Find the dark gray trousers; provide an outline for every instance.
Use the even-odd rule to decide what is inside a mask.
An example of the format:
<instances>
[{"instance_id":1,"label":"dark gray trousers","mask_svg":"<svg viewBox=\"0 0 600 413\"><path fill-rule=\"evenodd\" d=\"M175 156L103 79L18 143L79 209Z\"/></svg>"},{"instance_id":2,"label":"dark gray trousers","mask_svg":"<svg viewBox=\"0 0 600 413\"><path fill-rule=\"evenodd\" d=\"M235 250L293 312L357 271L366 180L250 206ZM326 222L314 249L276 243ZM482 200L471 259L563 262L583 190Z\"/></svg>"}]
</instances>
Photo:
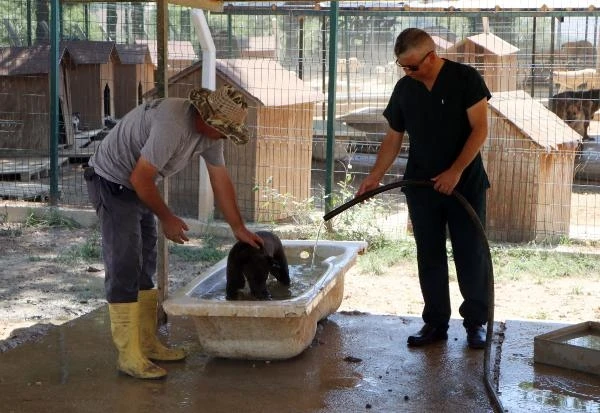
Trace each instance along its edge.
<instances>
[{"instance_id":1,"label":"dark gray trousers","mask_svg":"<svg viewBox=\"0 0 600 413\"><path fill-rule=\"evenodd\" d=\"M451 313L446 245L446 227L449 232L459 288L464 301L459 309L465 326L486 324L488 312L488 298L487 285L490 265L487 252L474 223L464 208L455 197L443 195L431 188L412 188L405 191L417 249L419 279L424 301L424 309L422 314L424 322L447 329ZM481 222L485 225L486 206L485 199L485 189L466 198L477 214Z\"/></svg>"},{"instance_id":2,"label":"dark gray trousers","mask_svg":"<svg viewBox=\"0 0 600 413\"><path fill-rule=\"evenodd\" d=\"M87 168L84 174L88 189L89 198L100 220L102 240L102 249L105 268L105 288L106 298L109 303L118 303L137 302L138 290L146 290L155 287L152 279L156 271L157 243L157 234L155 216L139 199L136 192L120 185L109 181L94 173L92 168Z\"/></svg>"}]
</instances>

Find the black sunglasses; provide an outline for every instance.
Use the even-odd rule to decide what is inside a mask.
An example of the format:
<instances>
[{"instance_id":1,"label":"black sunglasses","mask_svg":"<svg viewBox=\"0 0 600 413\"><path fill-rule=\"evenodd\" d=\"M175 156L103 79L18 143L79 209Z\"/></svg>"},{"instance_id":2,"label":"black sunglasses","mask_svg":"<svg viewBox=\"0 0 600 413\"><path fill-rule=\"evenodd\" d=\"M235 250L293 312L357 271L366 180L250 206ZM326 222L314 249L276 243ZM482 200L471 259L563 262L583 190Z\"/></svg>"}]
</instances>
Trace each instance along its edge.
<instances>
[{"instance_id":1,"label":"black sunglasses","mask_svg":"<svg viewBox=\"0 0 600 413\"><path fill-rule=\"evenodd\" d=\"M420 66L430 54L434 52L432 49L431 51L427 52L419 62L415 65L403 65L399 62L397 58L395 62L398 66L404 69L408 70L412 72L415 72L419 70Z\"/></svg>"}]
</instances>

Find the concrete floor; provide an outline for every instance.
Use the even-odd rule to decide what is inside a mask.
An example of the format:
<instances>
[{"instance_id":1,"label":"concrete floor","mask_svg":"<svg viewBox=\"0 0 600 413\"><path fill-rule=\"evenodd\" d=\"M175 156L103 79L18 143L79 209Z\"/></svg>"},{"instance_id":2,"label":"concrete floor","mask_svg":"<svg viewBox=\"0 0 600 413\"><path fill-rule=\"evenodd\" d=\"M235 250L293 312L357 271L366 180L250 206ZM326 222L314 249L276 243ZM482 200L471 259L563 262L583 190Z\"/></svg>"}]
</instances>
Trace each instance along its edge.
<instances>
[{"instance_id":1,"label":"concrete floor","mask_svg":"<svg viewBox=\"0 0 600 413\"><path fill-rule=\"evenodd\" d=\"M185 344L192 351L185 362L161 363L169 372L168 379L156 381L137 380L118 374L115 369L116 355L110 336L107 309L104 307L83 317L53 329L38 341L24 344L0 355L0 411L17 413L120 412L286 412L489 412L491 407L482 379L483 351L468 350L460 320L451 320L448 342L421 349L408 348L405 343L408 335L421 327L420 318L364 314L335 313L321 323L312 345L298 357L283 361L244 361L209 358L200 353L191 319L173 318L169 325L169 342ZM504 332L504 343L493 347L502 354L499 364L500 397L505 409L511 412L560 412L565 411L600 412L600 377L546 366L533 365L533 336L557 329L553 324L510 321L497 327Z\"/></svg>"}]
</instances>

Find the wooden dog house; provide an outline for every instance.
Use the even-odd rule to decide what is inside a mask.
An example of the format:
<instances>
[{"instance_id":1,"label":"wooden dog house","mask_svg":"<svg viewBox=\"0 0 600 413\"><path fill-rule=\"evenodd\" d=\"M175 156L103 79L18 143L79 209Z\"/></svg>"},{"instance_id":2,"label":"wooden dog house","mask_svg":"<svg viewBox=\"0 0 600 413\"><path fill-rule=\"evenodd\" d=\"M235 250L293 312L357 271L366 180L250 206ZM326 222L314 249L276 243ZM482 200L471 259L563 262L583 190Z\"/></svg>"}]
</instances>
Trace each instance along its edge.
<instances>
[{"instance_id":1,"label":"wooden dog house","mask_svg":"<svg viewBox=\"0 0 600 413\"><path fill-rule=\"evenodd\" d=\"M310 197L313 121L315 103L323 99L322 93L312 91L296 74L285 69L277 61L266 59L216 59L217 88L225 83L232 85L244 93L249 105L247 124L251 137L247 144L238 146L229 141L225 142L225 161L234 184L241 212L245 220L261 222L283 220L292 214L284 200L304 201ZM193 163L170 180L170 204L181 213L195 217L204 215L198 211L199 178L198 163ZM169 80L169 96L187 97L190 89L201 84L201 63L197 63Z\"/></svg>"},{"instance_id":2,"label":"wooden dog house","mask_svg":"<svg viewBox=\"0 0 600 413\"><path fill-rule=\"evenodd\" d=\"M173 40L168 42L167 47L168 60L167 67L167 75L169 78L175 75L181 71L192 65L199 59L191 41L177 41ZM136 44L142 44L148 47L153 65L156 69L158 65L158 53L156 41L136 40Z\"/></svg>"},{"instance_id":3,"label":"wooden dog house","mask_svg":"<svg viewBox=\"0 0 600 413\"><path fill-rule=\"evenodd\" d=\"M532 99L525 91L497 92L489 102L489 136L483 149L482 154L491 183L487 196L487 223L486 228L489 239L496 241L525 242L540 239L568 236L569 232L571 200L571 188L573 180L576 149L581 137L561 119L536 100Z\"/></svg>"},{"instance_id":4,"label":"wooden dog house","mask_svg":"<svg viewBox=\"0 0 600 413\"><path fill-rule=\"evenodd\" d=\"M107 117L114 118L115 113L114 94L114 66L117 60L117 56L114 42L96 41L64 41L63 43L72 57L74 63L70 71L72 98L72 108L74 113L79 113L81 123L84 128L93 129L103 129L104 121Z\"/></svg>"},{"instance_id":5,"label":"wooden dog house","mask_svg":"<svg viewBox=\"0 0 600 413\"><path fill-rule=\"evenodd\" d=\"M275 34L270 36L250 36L242 39L241 44L241 58L264 58L277 59L277 47Z\"/></svg>"},{"instance_id":6,"label":"wooden dog house","mask_svg":"<svg viewBox=\"0 0 600 413\"><path fill-rule=\"evenodd\" d=\"M0 102L0 110L2 114L0 124L0 149L27 149L46 152L50 149L50 106L49 75L50 45L37 45L30 47L14 47L0 48L0 88L2 95ZM71 118L72 111L71 106L68 65L70 64L70 57L68 51L63 46L59 50L59 104L60 126L59 145L68 146L74 143L74 130Z\"/></svg>"},{"instance_id":7,"label":"wooden dog house","mask_svg":"<svg viewBox=\"0 0 600 413\"><path fill-rule=\"evenodd\" d=\"M553 71L552 79L556 88L556 92L559 93L567 91L574 91L596 89L600 87L600 74L596 69L588 68L588 69L565 71Z\"/></svg>"},{"instance_id":8,"label":"wooden dog house","mask_svg":"<svg viewBox=\"0 0 600 413\"><path fill-rule=\"evenodd\" d=\"M471 65L479 70L491 92L502 91L515 90L517 85L518 73L517 57L516 53L519 49L507 42L491 33L487 32L468 37L447 48L443 56L455 61Z\"/></svg>"},{"instance_id":9,"label":"wooden dog house","mask_svg":"<svg viewBox=\"0 0 600 413\"><path fill-rule=\"evenodd\" d=\"M142 103L142 97L146 92L154 87L154 67L147 45L137 44L117 44L116 48L118 60L115 64L114 71L114 81L115 89L114 91L115 117L120 118L138 105Z\"/></svg>"}]
</instances>

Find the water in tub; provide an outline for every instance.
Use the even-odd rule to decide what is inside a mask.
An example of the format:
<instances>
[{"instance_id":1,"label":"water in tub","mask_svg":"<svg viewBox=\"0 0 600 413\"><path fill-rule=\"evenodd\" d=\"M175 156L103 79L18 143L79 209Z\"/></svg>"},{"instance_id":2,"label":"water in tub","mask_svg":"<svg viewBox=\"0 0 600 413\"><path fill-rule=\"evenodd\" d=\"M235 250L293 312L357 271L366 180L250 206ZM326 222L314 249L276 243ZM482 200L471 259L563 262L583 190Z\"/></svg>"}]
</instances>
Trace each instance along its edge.
<instances>
[{"instance_id":1,"label":"water in tub","mask_svg":"<svg viewBox=\"0 0 600 413\"><path fill-rule=\"evenodd\" d=\"M313 247L313 257L311 263L311 267L313 267L314 269L315 263L315 259L317 255L316 252L317 247L320 235L321 230L323 227L325 223L325 221L322 221L320 225L317 232L317 235L314 246Z\"/></svg>"},{"instance_id":2,"label":"water in tub","mask_svg":"<svg viewBox=\"0 0 600 413\"><path fill-rule=\"evenodd\" d=\"M299 296L308 290L325 272L327 265L320 262L326 258L318 255L318 251L309 252L306 248L294 247L286 247L286 254L288 261L290 277L290 286L281 285L274 277L270 276L267 282L267 287L271 294L272 300L285 300ZM215 285L215 287L207 291L192 292L191 296L204 299L219 300L226 300L225 295L225 278L223 275L222 282ZM238 293L238 300L258 300L251 295L247 284L245 288ZM315 266L315 255L317 263Z\"/></svg>"}]
</instances>

